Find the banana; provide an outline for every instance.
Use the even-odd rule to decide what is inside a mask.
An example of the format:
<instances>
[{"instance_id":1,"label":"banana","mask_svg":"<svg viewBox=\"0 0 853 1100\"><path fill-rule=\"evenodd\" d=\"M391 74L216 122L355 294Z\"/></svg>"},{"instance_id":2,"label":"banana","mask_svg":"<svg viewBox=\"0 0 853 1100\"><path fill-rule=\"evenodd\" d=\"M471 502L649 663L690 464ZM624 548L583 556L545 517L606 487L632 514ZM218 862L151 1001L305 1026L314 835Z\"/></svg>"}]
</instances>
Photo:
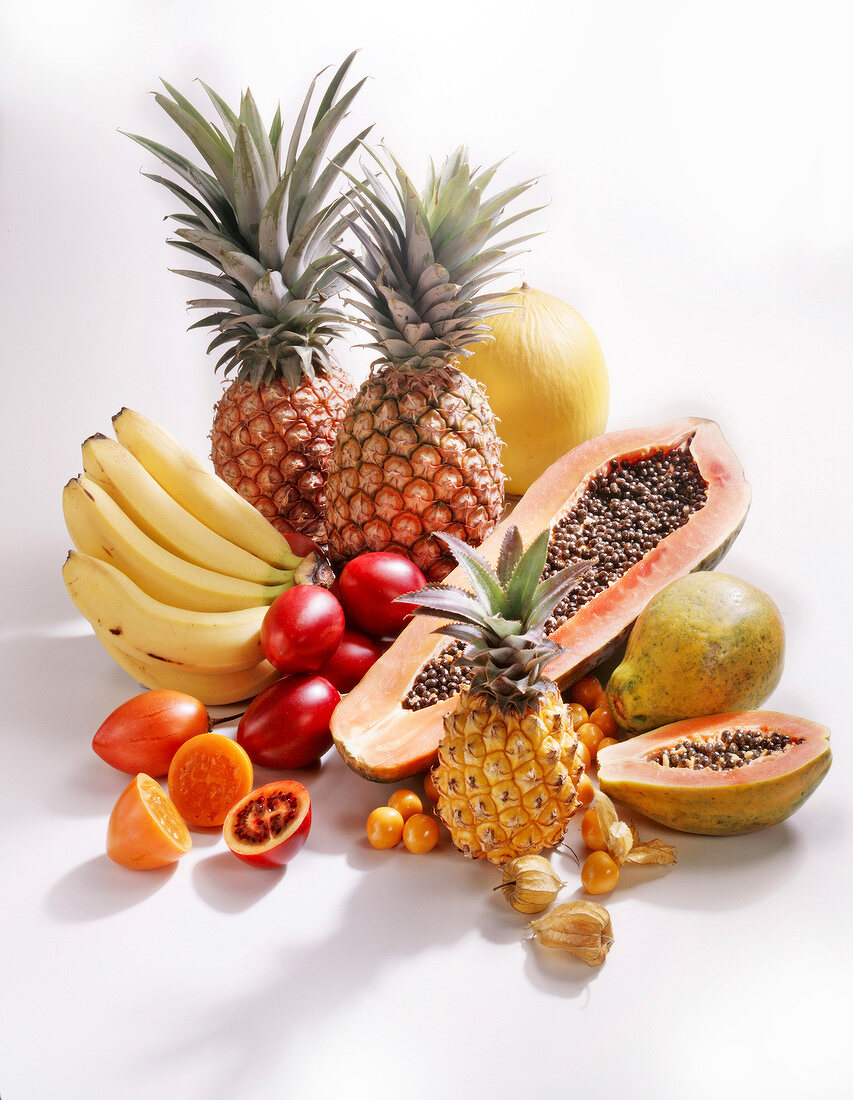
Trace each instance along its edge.
<instances>
[{"instance_id":1,"label":"banana","mask_svg":"<svg viewBox=\"0 0 853 1100\"><path fill-rule=\"evenodd\" d=\"M292 552L287 541L255 507L208 469L163 427L139 413L125 407L111 419L117 440L129 451L172 498L198 520L214 531L265 561L281 569L294 570L302 560Z\"/></svg>"},{"instance_id":2,"label":"banana","mask_svg":"<svg viewBox=\"0 0 853 1100\"><path fill-rule=\"evenodd\" d=\"M244 670L218 673L191 670L186 668L140 660L127 654L113 644L110 636L95 626L95 634L107 652L120 667L139 683L148 688L163 688L185 692L208 706L223 705L251 699L281 677L281 672L265 661Z\"/></svg>"},{"instance_id":3,"label":"banana","mask_svg":"<svg viewBox=\"0 0 853 1100\"><path fill-rule=\"evenodd\" d=\"M127 517L107 492L85 475L81 475L65 485L62 499L65 522L77 550L115 566L151 597L171 606L192 610L217 612L269 605L281 591L293 585L268 586L218 573L178 557L155 542Z\"/></svg>"},{"instance_id":4,"label":"banana","mask_svg":"<svg viewBox=\"0 0 853 1100\"><path fill-rule=\"evenodd\" d=\"M262 584L283 584L291 581L291 573L275 568L207 527L171 498L130 452L119 443L99 433L88 438L82 445L84 472L108 493L135 525L167 550L188 561L220 573Z\"/></svg>"},{"instance_id":5,"label":"banana","mask_svg":"<svg viewBox=\"0 0 853 1100\"><path fill-rule=\"evenodd\" d=\"M149 596L114 566L80 551L70 551L63 567L63 579L73 602L90 623L111 637L115 646L139 660L212 672L248 669L263 660L259 630L267 607L215 613L182 609L167 605Z\"/></svg>"}]
</instances>

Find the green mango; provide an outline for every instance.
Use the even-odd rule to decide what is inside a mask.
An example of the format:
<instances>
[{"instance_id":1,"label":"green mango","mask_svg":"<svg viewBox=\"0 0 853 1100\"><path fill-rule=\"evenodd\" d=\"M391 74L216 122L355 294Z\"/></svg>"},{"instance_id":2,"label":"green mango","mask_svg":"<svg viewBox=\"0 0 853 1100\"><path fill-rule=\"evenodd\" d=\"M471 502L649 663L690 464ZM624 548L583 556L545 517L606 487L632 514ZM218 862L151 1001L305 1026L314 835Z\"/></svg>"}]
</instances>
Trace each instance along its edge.
<instances>
[{"instance_id":1,"label":"green mango","mask_svg":"<svg viewBox=\"0 0 853 1100\"><path fill-rule=\"evenodd\" d=\"M715 572L698 572L672 582L651 601L632 628L622 662L614 670L607 685L608 706L622 728L642 733L682 719L759 708L779 682L784 662L784 628L778 607L763 591L737 577Z\"/></svg>"}]
</instances>

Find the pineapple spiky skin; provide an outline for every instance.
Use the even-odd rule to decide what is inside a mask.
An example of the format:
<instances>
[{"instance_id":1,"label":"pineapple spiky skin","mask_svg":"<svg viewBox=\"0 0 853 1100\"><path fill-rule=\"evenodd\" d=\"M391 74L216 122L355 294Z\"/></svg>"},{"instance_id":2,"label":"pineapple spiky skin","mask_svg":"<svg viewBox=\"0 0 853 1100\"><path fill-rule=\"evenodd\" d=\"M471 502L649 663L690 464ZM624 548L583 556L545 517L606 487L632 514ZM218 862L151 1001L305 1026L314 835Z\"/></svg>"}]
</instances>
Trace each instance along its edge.
<instances>
[{"instance_id":1,"label":"pineapple spiky skin","mask_svg":"<svg viewBox=\"0 0 853 1100\"><path fill-rule=\"evenodd\" d=\"M469 858L484 859L497 866L524 854L534 854L557 845L578 805L576 789L584 768L576 756L577 738L567 709L556 689L538 698L538 710L504 713L481 694L462 692L455 710L445 717L445 731L433 776L438 793L437 813L448 829L455 847Z\"/></svg>"},{"instance_id":2,"label":"pineapple spiky skin","mask_svg":"<svg viewBox=\"0 0 853 1100\"><path fill-rule=\"evenodd\" d=\"M441 581L455 566L455 559L443 544L431 537L435 531L446 531L472 545L478 545L497 525L503 509L503 474L500 461L501 443L483 387L451 364L412 374L403 374L388 365L375 370L359 390L343 422L329 462L327 523L330 554L345 561L364 551L394 551L412 559L430 581Z\"/></svg>"},{"instance_id":3,"label":"pineapple spiky skin","mask_svg":"<svg viewBox=\"0 0 853 1100\"><path fill-rule=\"evenodd\" d=\"M258 388L245 381L232 381L216 406L211 437L213 464L217 474L258 509L281 532L297 531L324 545L327 535L324 518L326 472L334 441L356 390L348 373L333 364L310 380L305 375L294 390L280 379Z\"/></svg>"}]
</instances>

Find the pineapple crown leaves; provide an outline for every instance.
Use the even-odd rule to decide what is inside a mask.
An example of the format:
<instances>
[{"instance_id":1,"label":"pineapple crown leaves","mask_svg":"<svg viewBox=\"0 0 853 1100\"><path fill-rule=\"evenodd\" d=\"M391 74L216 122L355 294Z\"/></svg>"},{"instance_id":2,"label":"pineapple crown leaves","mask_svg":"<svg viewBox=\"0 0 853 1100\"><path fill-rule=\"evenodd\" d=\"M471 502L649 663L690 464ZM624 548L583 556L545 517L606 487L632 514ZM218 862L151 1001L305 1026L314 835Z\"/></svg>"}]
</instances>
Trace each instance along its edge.
<instances>
[{"instance_id":1,"label":"pineapple crown leaves","mask_svg":"<svg viewBox=\"0 0 853 1100\"><path fill-rule=\"evenodd\" d=\"M375 363L391 362L407 370L430 369L472 354L471 346L488 338L487 318L508 308L500 293L485 289L507 271L500 266L518 254L518 246L537 235L533 233L505 239L508 228L543 207L533 207L503 218L504 209L537 182L529 179L487 198L485 193L501 163L484 170L470 168L467 149L462 146L448 157L439 171L431 161L427 183L421 196L397 159L383 146L384 156L364 146L381 171L377 173L362 163L365 181L345 172L352 186L348 198L351 211L341 216L361 246L361 254L336 246L349 265L340 276L358 295L350 303L362 316L357 323L373 338L366 346L379 354Z\"/></svg>"},{"instance_id":2,"label":"pineapple crown leaves","mask_svg":"<svg viewBox=\"0 0 853 1100\"><path fill-rule=\"evenodd\" d=\"M524 550L518 527L510 526L506 532L495 569L473 548L446 532L435 535L448 546L473 587L473 593L451 585L433 584L399 598L415 607L413 614L443 617L450 620L433 632L464 643L462 663L476 670L470 690L485 693L505 709L519 709L536 704L536 697L552 686L544 676L544 668L562 648L544 634L544 622L593 563L580 562L541 580L547 558L550 531L546 529Z\"/></svg>"},{"instance_id":3,"label":"pineapple crown leaves","mask_svg":"<svg viewBox=\"0 0 853 1100\"><path fill-rule=\"evenodd\" d=\"M191 141L209 170L199 167L172 149L135 134L126 134L170 168L187 186L158 175L143 173L169 190L187 209L170 217L179 225L169 243L214 267L215 271L178 269L178 273L217 288L218 297L190 300L188 307L207 311L190 329L207 327L219 330L207 349L227 348L215 366L227 375L237 367L237 378L259 386L280 375L294 388L303 372L313 378L316 366L330 367L328 344L352 321L345 311L326 300L340 291L344 261L333 243L346 229L342 218L348 195L329 196L343 177L342 168L359 148L372 127L364 129L323 166L329 144L366 78L342 92L342 86L355 56L354 50L337 69L326 86L307 133L306 124L321 72L312 80L287 141L279 106L268 129L263 123L252 93L246 89L236 112L211 88L201 81L218 117L218 124L207 119L176 89L164 81L165 93L155 93L155 100Z\"/></svg>"}]
</instances>

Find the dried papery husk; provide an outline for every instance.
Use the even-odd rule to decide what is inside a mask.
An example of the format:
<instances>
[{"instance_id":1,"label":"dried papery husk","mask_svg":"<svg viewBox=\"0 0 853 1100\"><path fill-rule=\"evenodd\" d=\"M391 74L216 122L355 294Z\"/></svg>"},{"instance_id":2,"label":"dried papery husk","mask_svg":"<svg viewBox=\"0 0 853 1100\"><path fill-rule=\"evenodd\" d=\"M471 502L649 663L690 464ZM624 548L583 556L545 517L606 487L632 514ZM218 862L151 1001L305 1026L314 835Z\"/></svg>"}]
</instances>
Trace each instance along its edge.
<instances>
[{"instance_id":1,"label":"dried papery husk","mask_svg":"<svg viewBox=\"0 0 853 1100\"><path fill-rule=\"evenodd\" d=\"M620 820L613 804L608 796L599 791L596 795L594 808L607 850L617 864L621 866L634 844L634 838L631 827L626 823Z\"/></svg>"},{"instance_id":2,"label":"dried papery husk","mask_svg":"<svg viewBox=\"0 0 853 1100\"><path fill-rule=\"evenodd\" d=\"M541 912L553 902L560 890L565 884L554 871L547 859L539 855L524 855L508 862L502 866L503 882L499 887L513 908L522 913L529 914Z\"/></svg>"},{"instance_id":3,"label":"dried papery husk","mask_svg":"<svg viewBox=\"0 0 853 1100\"><path fill-rule=\"evenodd\" d=\"M567 951L593 967L602 964L613 942L611 919L607 910L597 903L585 901L572 901L556 906L542 918L529 922L529 926L538 942L545 946Z\"/></svg>"},{"instance_id":4,"label":"dried papery husk","mask_svg":"<svg viewBox=\"0 0 853 1100\"><path fill-rule=\"evenodd\" d=\"M608 852L619 866L628 863L643 865L670 865L677 862L677 855L675 847L657 839L642 843L636 828L620 820L613 804L608 796L599 791L596 796L595 809L602 835Z\"/></svg>"},{"instance_id":5,"label":"dried papery husk","mask_svg":"<svg viewBox=\"0 0 853 1100\"><path fill-rule=\"evenodd\" d=\"M670 865L677 862L677 856L675 847L657 839L644 843L636 844L627 855L625 862L644 865Z\"/></svg>"}]
</instances>

